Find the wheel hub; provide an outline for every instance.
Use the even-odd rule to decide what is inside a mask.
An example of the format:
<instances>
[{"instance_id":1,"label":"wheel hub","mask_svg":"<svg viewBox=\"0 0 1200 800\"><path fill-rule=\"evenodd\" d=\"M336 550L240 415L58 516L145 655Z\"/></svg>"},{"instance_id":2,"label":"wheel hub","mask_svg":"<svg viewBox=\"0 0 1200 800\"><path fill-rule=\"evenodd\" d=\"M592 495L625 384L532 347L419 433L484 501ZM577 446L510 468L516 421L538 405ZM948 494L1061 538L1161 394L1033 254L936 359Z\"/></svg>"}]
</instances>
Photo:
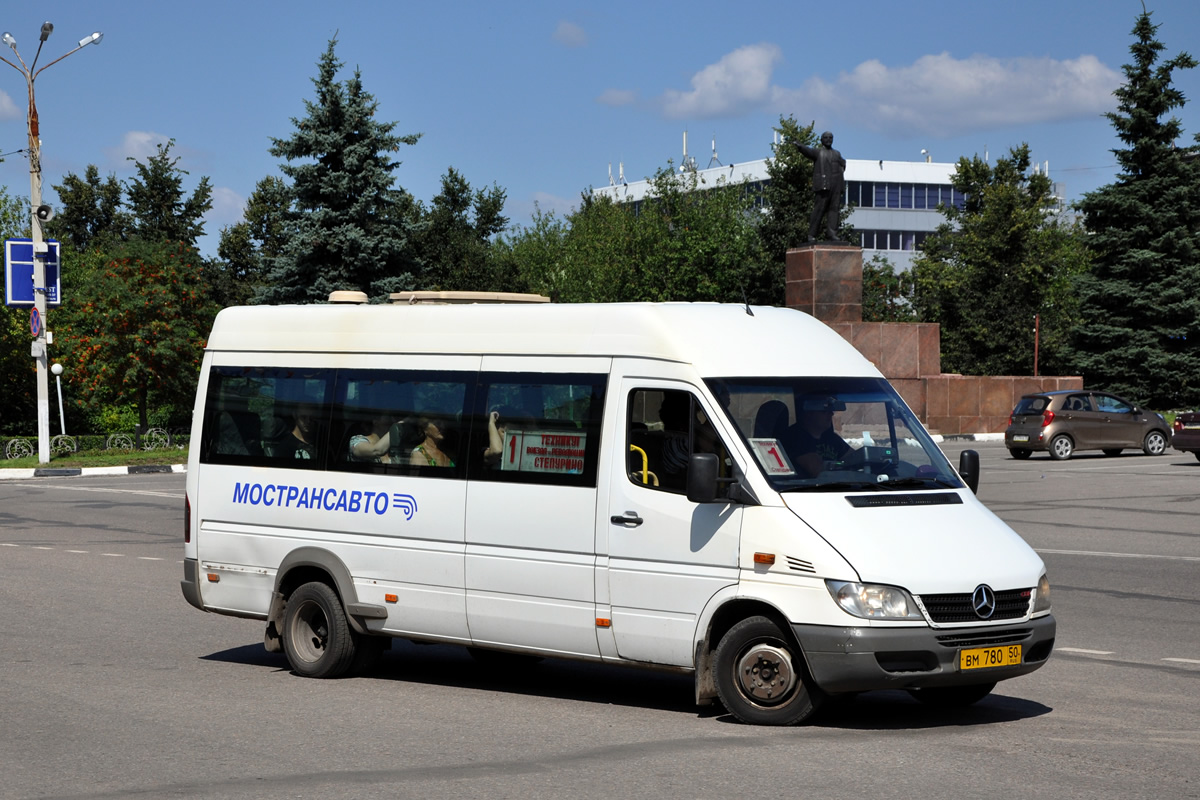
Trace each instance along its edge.
<instances>
[{"instance_id":1,"label":"wheel hub","mask_svg":"<svg viewBox=\"0 0 1200 800\"><path fill-rule=\"evenodd\" d=\"M749 649L738 662L737 673L739 684L746 695L758 702L772 704L780 702L788 697L796 685L797 677L791 663L790 655L782 648L766 644L759 644Z\"/></svg>"}]
</instances>

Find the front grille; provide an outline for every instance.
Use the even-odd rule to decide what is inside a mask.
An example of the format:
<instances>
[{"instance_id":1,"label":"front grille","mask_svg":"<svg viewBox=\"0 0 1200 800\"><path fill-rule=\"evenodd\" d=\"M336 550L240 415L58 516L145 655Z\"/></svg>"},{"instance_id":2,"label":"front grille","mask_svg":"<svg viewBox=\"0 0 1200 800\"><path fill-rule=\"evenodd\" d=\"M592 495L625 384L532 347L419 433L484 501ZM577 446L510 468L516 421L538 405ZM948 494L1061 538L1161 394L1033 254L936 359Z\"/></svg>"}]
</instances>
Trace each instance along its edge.
<instances>
[{"instance_id":1,"label":"front grille","mask_svg":"<svg viewBox=\"0 0 1200 800\"><path fill-rule=\"evenodd\" d=\"M1016 629L996 633L978 632L940 635L935 638L943 646L953 648L980 647L995 647L1022 642L1030 637L1031 629Z\"/></svg>"},{"instance_id":2,"label":"front grille","mask_svg":"<svg viewBox=\"0 0 1200 800\"><path fill-rule=\"evenodd\" d=\"M973 609L971 593L921 595L920 599L933 622L939 623L982 622ZM1030 601L1032 596L1032 589L996 590L996 610L987 622L1002 620L1023 618L1028 614Z\"/></svg>"}]
</instances>

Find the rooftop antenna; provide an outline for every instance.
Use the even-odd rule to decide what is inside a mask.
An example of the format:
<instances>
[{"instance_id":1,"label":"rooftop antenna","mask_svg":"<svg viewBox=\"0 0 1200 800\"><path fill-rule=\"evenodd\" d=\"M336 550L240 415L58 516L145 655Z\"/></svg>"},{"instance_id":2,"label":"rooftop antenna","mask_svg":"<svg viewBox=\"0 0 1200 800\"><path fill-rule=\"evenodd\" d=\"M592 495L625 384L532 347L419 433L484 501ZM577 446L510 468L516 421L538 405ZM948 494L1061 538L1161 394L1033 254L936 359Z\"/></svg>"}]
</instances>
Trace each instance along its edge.
<instances>
[{"instance_id":1,"label":"rooftop antenna","mask_svg":"<svg viewBox=\"0 0 1200 800\"><path fill-rule=\"evenodd\" d=\"M610 186L615 186L615 182L613 176L611 166L611 162L609 162L608 167L608 178Z\"/></svg>"},{"instance_id":2,"label":"rooftop antenna","mask_svg":"<svg viewBox=\"0 0 1200 800\"><path fill-rule=\"evenodd\" d=\"M619 181L622 185L626 185L626 180L624 175L623 160L619 164Z\"/></svg>"},{"instance_id":3,"label":"rooftop antenna","mask_svg":"<svg viewBox=\"0 0 1200 800\"><path fill-rule=\"evenodd\" d=\"M717 149L715 141L715 133L712 139L712 156L708 165L708 168L713 168L714 163L718 166L723 166L718 157Z\"/></svg>"},{"instance_id":4,"label":"rooftop antenna","mask_svg":"<svg viewBox=\"0 0 1200 800\"><path fill-rule=\"evenodd\" d=\"M689 156L688 153L687 143L688 133L686 129L683 132L683 155L680 168L680 172L687 170L695 171L696 167L696 163L694 157Z\"/></svg>"}]
</instances>

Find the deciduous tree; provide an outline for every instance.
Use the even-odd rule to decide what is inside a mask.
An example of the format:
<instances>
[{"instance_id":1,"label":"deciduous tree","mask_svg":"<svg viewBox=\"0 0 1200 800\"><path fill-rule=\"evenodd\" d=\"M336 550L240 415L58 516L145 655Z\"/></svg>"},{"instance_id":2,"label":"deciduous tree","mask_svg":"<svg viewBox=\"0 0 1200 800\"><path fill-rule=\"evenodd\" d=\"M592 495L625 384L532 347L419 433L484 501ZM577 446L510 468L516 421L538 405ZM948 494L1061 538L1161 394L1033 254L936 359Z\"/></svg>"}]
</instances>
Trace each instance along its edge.
<instances>
[{"instance_id":1,"label":"deciduous tree","mask_svg":"<svg viewBox=\"0 0 1200 800\"><path fill-rule=\"evenodd\" d=\"M79 290L80 300L76 312L69 315L60 329L60 336L69 343L63 358L75 397L88 404L131 403L136 407L140 424L146 426L151 405L191 405L204 344L216 309L208 300L209 289L197 251L186 243L136 240L121 246L116 255Z\"/></svg>"},{"instance_id":2,"label":"deciduous tree","mask_svg":"<svg viewBox=\"0 0 1200 800\"><path fill-rule=\"evenodd\" d=\"M964 207L941 207L947 221L927 238L913 266L915 311L921 321L941 323L942 365L949 371L975 375L1019 375L1033 372L1035 316L1040 317L1042 332L1040 361L1043 373L1064 368L1066 339L1074 321L1075 305L1071 282L1086 266L1086 256L1077 229L1055 213L1048 176L1030 170L1029 147L1023 143L992 165L978 157L960 159L951 183L966 198Z\"/></svg>"}]
</instances>

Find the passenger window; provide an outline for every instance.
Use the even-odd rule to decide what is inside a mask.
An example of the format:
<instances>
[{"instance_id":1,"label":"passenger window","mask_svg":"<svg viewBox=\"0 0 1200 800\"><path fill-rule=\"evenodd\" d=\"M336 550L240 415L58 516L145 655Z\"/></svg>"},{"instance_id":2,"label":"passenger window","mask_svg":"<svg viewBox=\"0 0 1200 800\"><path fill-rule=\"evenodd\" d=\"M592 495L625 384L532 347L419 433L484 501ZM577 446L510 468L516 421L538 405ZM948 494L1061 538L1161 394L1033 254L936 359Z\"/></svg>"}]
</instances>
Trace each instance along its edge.
<instances>
[{"instance_id":1,"label":"passenger window","mask_svg":"<svg viewBox=\"0 0 1200 800\"><path fill-rule=\"evenodd\" d=\"M1090 398L1086 395L1078 394L1080 395L1071 395L1067 400L1065 404L1065 409L1069 411L1093 411L1092 404Z\"/></svg>"},{"instance_id":2,"label":"passenger window","mask_svg":"<svg viewBox=\"0 0 1200 800\"><path fill-rule=\"evenodd\" d=\"M322 468L328 421L324 409L331 381L331 371L252 367L211 369L201 447L201 462L206 463L315 469Z\"/></svg>"},{"instance_id":3,"label":"passenger window","mask_svg":"<svg viewBox=\"0 0 1200 800\"><path fill-rule=\"evenodd\" d=\"M1132 407L1126 403L1113 396L1105 395L1094 395L1100 411L1110 413L1120 413L1125 414L1132 413Z\"/></svg>"},{"instance_id":4,"label":"passenger window","mask_svg":"<svg viewBox=\"0 0 1200 800\"><path fill-rule=\"evenodd\" d=\"M462 477L465 442L462 421L473 376L467 373L369 370L342 370L338 376L333 413L333 428L338 431L330 460L331 467L338 470L445 477Z\"/></svg>"},{"instance_id":5,"label":"passenger window","mask_svg":"<svg viewBox=\"0 0 1200 800\"><path fill-rule=\"evenodd\" d=\"M607 376L589 374L493 373L482 376L480 386L481 399L473 425L471 461L476 465L472 475L486 480L595 487L599 455L599 432Z\"/></svg>"},{"instance_id":6,"label":"passenger window","mask_svg":"<svg viewBox=\"0 0 1200 800\"><path fill-rule=\"evenodd\" d=\"M693 453L716 453L718 457L722 476L728 477L732 467L728 452L706 412L689 391L645 389L632 391L629 399L626 450L628 454L628 473L631 481L648 488L680 493L685 493L688 461Z\"/></svg>"}]
</instances>

